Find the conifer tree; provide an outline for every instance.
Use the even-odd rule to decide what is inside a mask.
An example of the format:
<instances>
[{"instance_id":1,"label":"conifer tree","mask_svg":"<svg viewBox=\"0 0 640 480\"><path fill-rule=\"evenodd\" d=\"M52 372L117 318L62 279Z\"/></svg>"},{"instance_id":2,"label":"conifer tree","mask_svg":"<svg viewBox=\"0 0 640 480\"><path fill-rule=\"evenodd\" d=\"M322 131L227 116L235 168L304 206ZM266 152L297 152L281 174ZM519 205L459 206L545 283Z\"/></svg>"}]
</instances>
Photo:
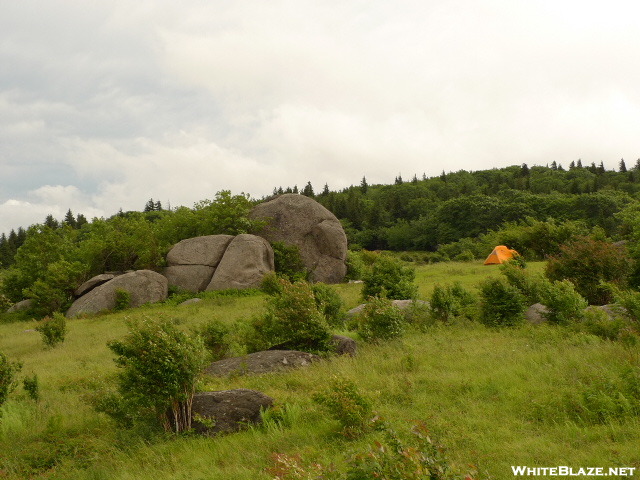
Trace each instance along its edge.
<instances>
[{"instance_id":1,"label":"conifer tree","mask_svg":"<svg viewBox=\"0 0 640 480\"><path fill-rule=\"evenodd\" d=\"M622 158L619 164L619 172L624 173L628 172L627 171L626 165L623 158Z\"/></svg>"},{"instance_id":2,"label":"conifer tree","mask_svg":"<svg viewBox=\"0 0 640 480\"><path fill-rule=\"evenodd\" d=\"M368 190L368 184L364 175L363 177L360 184L360 190L363 195L367 195L366 194Z\"/></svg>"},{"instance_id":3,"label":"conifer tree","mask_svg":"<svg viewBox=\"0 0 640 480\"><path fill-rule=\"evenodd\" d=\"M309 197L315 197L312 185L310 181L309 180L307 184L304 188L302 192L302 195Z\"/></svg>"}]
</instances>

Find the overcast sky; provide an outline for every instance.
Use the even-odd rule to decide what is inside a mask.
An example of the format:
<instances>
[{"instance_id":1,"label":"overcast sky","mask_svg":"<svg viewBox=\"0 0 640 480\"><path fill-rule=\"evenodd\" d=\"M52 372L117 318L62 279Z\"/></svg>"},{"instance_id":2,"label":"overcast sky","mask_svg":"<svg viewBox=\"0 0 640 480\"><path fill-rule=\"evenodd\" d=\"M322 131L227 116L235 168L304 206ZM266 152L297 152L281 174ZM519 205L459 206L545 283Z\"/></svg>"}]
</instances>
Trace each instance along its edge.
<instances>
[{"instance_id":1,"label":"overcast sky","mask_svg":"<svg viewBox=\"0 0 640 480\"><path fill-rule=\"evenodd\" d=\"M42 221L49 212L61 220L68 208L87 217L112 215L119 210L141 210L149 198L187 207L224 189L259 198L278 186L304 186L309 180L317 191L326 183L333 189L359 183L364 174L370 183L392 183L396 176L437 175L442 171L475 170L525 163L543 165L554 160L565 165L578 158L616 168L621 157L631 164L640 156L640 3L635 1L503 0L270 0L184 0L180 2L152 0L24 0L0 4L0 232Z\"/></svg>"}]
</instances>

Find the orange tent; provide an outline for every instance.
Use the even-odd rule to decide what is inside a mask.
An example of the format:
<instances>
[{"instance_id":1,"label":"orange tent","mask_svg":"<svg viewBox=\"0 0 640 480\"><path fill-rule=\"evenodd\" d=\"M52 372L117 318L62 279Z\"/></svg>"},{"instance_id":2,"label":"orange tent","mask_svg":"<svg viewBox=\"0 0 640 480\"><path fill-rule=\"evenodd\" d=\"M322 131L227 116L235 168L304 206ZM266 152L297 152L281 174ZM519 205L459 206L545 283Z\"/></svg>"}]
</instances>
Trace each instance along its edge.
<instances>
[{"instance_id":1,"label":"orange tent","mask_svg":"<svg viewBox=\"0 0 640 480\"><path fill-rule=\"evenodd\" d=\"M503 245L500 245L495 247L491 253L487 258L484 263L484 265L489 265L500 264L507 261L511 259L515 256L519 255L517 251L509 248Z\"/></svg>"}]
</instances>

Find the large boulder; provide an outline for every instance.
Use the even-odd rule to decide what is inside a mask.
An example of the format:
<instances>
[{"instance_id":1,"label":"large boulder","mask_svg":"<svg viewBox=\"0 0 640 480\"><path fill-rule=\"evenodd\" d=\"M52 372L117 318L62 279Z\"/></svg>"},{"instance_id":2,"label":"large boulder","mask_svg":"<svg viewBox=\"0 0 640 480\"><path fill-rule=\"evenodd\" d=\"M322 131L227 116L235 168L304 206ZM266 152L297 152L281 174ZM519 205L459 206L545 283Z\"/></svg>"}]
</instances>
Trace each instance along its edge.
<instances>
[{"instance_id":1,"label":"large boulder","mask_svg":"<svg viewBox=\"0 0 640 480\"><path fill-rule=\"evenodd\" d=\"M229 244L206 289L207 290L242 289L259 287L266 273L274 271L274 254L270 244L263 238L248 234L242 234L235 237Z\"/></svg>"},{"instance_id":2,"label":"large boulder","mask_svg":"<svg viewBox=\"0 0 640 480\"><path fill-rule=\"evenodd\" d=\"M104 273L93 277L86 281L82 284L74 291L74 295L76 298L84 295L93 289L111 280L117 276L117 274L111 273Z\"/></svg>"},{"instance_id":3,"label":"large boulder","mask_svg":"<svg viewBox=\"0 0 640 480\"><path fill-rule=\"evenodd\" d=\"M115 308L116 304L116 290L126 290L130 295L130 307L137 307L147 303L153 303L166 300L168 292L168 282L165 276L149 270L140 270L121 275L95 288L75 301L66 313L66 317L74 317L81 314L94 313Z\"/></svg>"},{"instance_id":4,"label":"large boulder","mask_svg":"<svg viewBox=\"0 0 640 480\"><path fill-rule=\"evenodd\" d=\"M31 299L26 299L16 303L7 309L6 313L12 313L29 310L33 307L33 300Z\"/></svg>"},{"instance_id":5,"label":"large boulder","mask_svg":"<svg viewBox=\"0 0 640 480\"><path fill-rule=\"evenodd\" d=\"M540 303L537 303L532 305L525 311L524 315L526 320L530 323L536 325L541 324L547 322L547 317L545 316L549 313L549 309L544 305Z\"/></svg>"},{"instance_id":6,"label":"large boulder","mask_svg":"<svg viewBox=\"0 0 640 480\"><path fill-rule=\"evenodd\" d=\"M274 402L272 398L261 392L245 389L236 389L224 391L202 392L194 394L192 406L192 423L194 430L198 433L211 436L215 434L236 432L244 428L249 424L261 424L261 411L272 406ZM205 420L202 422L197 419Z\"/></svg>"},{"instance_id":7,"label":"large boulder","mask_svg":"<svg viewBox=\"0 0 640 480\"><path fill-rule=\"evenodd\" d=\"M186 239L181 241L174 245L167 255L167 262L169 266L184 265L203 265L212 267L216 267L222 258L229 244L235 237L231 235L210 235Z\"/></svg>"},{"instance_id":8,"label":"large boulder","mask_svg":"<svg viewBox=\"0 0 640 480\"><path fill-rule=\"evenodd\" d=\"M282 370L309 366L312 362L320 360L319 356L310 353L291 350L269 350L252 353L247 355L220 360L212 363L204 369L204 373L214 376L224 376L244 374L260 374L273 372Z\"/></svg>"},{"instance_id":9,"label":"large boulder","mask_svg":"<svg viewBox=\"0 0 640 480\"><path fill-rule=\"evenodd\" d=\"M234 237L230 235L208 235L183 240L174 245L167 255L167 267L164 272L170 284L192 292L200 292L205 290L211 281L212 277L226 250Z\"/></svg>"},{"instance_id":10,"label":"large boulder","mask_svg":"<svg viewBox=\"0 0 640 480\"><path fill-rule=\"evenodd\" d=\"M341 282L346 274L347 238L339 221L330 211L314 200L306 196L295 194L284 194L254 207L250 215L253 219L263 219L268 220L269 224L258 234L272 242L277 241L292 245L296 245L299 249L303 263L310 272L310 279L315 282L336 283Z\"/></svg>"}]
</instances>

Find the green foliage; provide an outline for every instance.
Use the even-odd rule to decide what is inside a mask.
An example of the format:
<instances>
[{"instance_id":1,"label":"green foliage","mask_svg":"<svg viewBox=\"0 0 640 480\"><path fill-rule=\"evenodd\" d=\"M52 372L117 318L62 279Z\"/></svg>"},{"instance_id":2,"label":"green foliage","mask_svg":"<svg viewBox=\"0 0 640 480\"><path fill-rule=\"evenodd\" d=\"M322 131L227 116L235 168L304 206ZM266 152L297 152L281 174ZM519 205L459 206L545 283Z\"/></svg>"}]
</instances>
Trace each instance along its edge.
<instances>
[{"instance_id":1,"label":"green foliage","mask_svg":"<svg viewBox=\"0 0 640 480\"><path fill-rule=\"evenodd\" d=\"M37 402L40 400L40 390L38 377L35 373L30 377L25 377L23 380L23 387L29 397L33 400Z\"/></svg>"},{"instance_id":2,"label":"green foliage","mask_svg":"<svg viewBox=\"0 0 640 480\"><path fill-rule=\"evenodd\" d=\"M113 402L117 405L111 410L117 412L131 412L132 419L150 412L159 420L166 431L181 432L191 429L191 404L197 379L207 361L206 349L201 338L197 336L190 336L178 329L174 323L167 321L153 321L146 319L140 322L129 324L130 331L123 340L108 342L108 348L117 355L115 363L121 370L118 375L118 390L120 397L114 397Z\"/></svg>"},{"instance_id":3,"label":"green foliage","mask_svg":"<svg viewBox=\"0 0 640 480\"><path fill-rule=\"evenodd\" d=\"M451 285L442 286L437 283L434 287L430 299L431 313L434 318L441 321L446 322L454 317L461 316L465 316L470 317L473 309L477 302L476 297L462 286L460 282L455 282Z\"/></svg>"},{"instance_id":4,"label":"green foliage","mask_svg":"<svg viewBox=\"0 0 640 480\"><path fill-rule=\"evenodd\" d=\"M361 252L350 250L347 253L346 263L347 269L345 280L361 280L366 270L366 268Z\"/></svg>"},{"instance_id":5,"label":"green foliage","mask_svg":"<svg viewBox=\"0 0 640 480\"><path fill-rule=\"evenodd\" d=\"M322 352L331 350L329 327L323 314L318 309L317 303L311 286L307 282L299 281L292 283L284 279L280 279L281 290L267 299L267 310L265 314L255 317L252 321L252 335L246 339L250 351L257 351L279 346L301 351Z\"/></svg>"},{"instance_id":6,"label":"green foliage","mask_svg":"<svg viewBox=\"0 0 640 480\"><path fill-rule=\"evenodd\" d=\"M230 346L227 339L230 333L227 325L216 319L212 319L201 325L194 331L202 338L204 345L209 352L212 361L220 360L226 357L230 350Z\"/></svg>"},{"instance_id":7,"label":"green foliage","mask_svg":"<svg viewBox=\"0 0 640 480\"><path fill-rule=\"evenodd\" d=\"M533 274L526 269L515 263L507 262L499 266L501 272L505 277L508 283L519 290L522 295L526 298L528 303L531 304L542 302L543 296L545 292L548 288L549 280L540 274Z\"/></svg>"},{"instance_id":8,"label":"green foliage","mask_svg":"<svg viewBox=\"0 0 640 480\"><path fill-rule=\"evenodd\" d=\"M344 378L334 377L326 390L313 396L314 401L327 408L331 416L341 424L341 434L348 438L356 438L364 434L370 429L372 425L371 421L373 416L371 400L361 393L355 383L351 380Z\"/></svg>"},{"instance_id":9,"label":"green foliage","mask_svg":"<svg viewBox=\"0 0 640 480\"><path fill-rule=\"evenodd\" d=\"M608 242L587 237L579 237L560 247L560 255L549 258L546 268L546 275L552 280L560 280L567 279L575 285L578 292L591 304L603 305L612 301L612 295L610 290L602 285L605 281L620 286L624 286L631 269L631 260L625 249Z\"/></svg>"},{"instance_id":10,"label":"green foliage","mask_svg":"<svg viewBox=\"0 0 640 480\"><path fill-rule=\"evenodd\" d=\"M355 323L358 333L365 341L374 342L398 337L402 335L404 331L406 322L405 318L399 308L394 305L391 300L383 297L370 297L364 308L355 318Z\"/></svg>"},{"instance_id":11,"label":"green foliage","mask_svg":"<svg viewBox=\"0 0 640 480\"><path fill-rule=\"evenodd\" d=\"M542 296L542 303L549 309L544 315L550 323L565 325L580 320L584 313L584 309L588 306L587 302L577 291L574 285L568 280L548 282Z\"/></svg>"},{"instance_id":12,"label":"green foliage","mask_svg":"<svg viewBox=\"0 0 640 480\"><path fill-rule=\"evenodd\" d=\"M66 318L63 314L56 312L50 317L46 317L38 323L38 324L34 329L39 332L46 347L52 348L64 342L67 333Z\"/></svg>"},{"instance_id":13,"label":"green foliage","mask_svg":"<svg viewBox=\"0 0 640 480\"><path fill-rule=\"evenodd\" d=\"M631 323L622 313L616 314L612 316L598 307L589 307L584 312L582 316L582 321L573 326L576 330L590 334L606 340L616 341L621 340L631 345L637 344L640 339L638 336L639 332L636 326Z\"/></svg>"},{"instance_id":14,"label":"green foliage","mask_svg":"<svg viewBox=\"0 0 640 480\"><path fill-rule=\"evenodd\" d=\"M380 255L373 264L371 270L363 276L363 283L362 296L365 300L370 297L377 297L384 296L390 299L410 299L414 298L417 292L417 287L414 282L415 280L415 270L406 266L400 261L388 256Z\"/></svg>"},{"instance_id":15,"label":"green foliage","mask_svg":"<svg viewBox=\"0 0 640 480\"><path fill-rule=\"evenodd\" d=\"M130 307L131 303L131 295L129 291L119 288L115 290L115 302L114 311L121 311L126 309Z\"/></svg>"},{"instance_id":16,"label":"green foliage","mask_svg":"<svg viewBox=\"0 0 640 480\"><path fill-rule=\"evenodd\" d=\"M9 395L17 386L17 380L16 376L22 367L22 363L10 361L4 353L0 352L0 406L5 403Z\"/></svg>"},{"instance_id":17,"label":"green foliage","mask_svg":"<svg viewBox=\"0 0 640 480\"><path fill-rule=\"evenodd\" d=\"M292 282L299 280L306 280L308 273L302 260L298 246L294 245L288 245L283 242L274 242L271 243L274 253L274 258L275 270L278 275Z\"/></svg>"},{"instance_id":18,"label":"green foliage","mask_svg":"<svg viewBox=\"0 0 640 480\"><path fill-rule=\"evenodd\" d=\"M282 292L282 286L279 278L275 272L269 272L263 276L260 286L260 290L269 295L276 295Z\"/></svg>"},{"instance_id":19,"label":"green foliage","mask_svg":"<svg viewBox=\"0 0 640 480\"><path fill-rule=\"evenodd\" d=\"M40 278L35 281L30 287L24 289L24 294L33 300L33 311L37 314L43 316L50 315L56 312L65 311L70 306L74 299L73 292L86 273L86 267L78 261L71 262L64 260L60 260L48 265Z\"/></svg>"},{"instance_id":20,"label":"green foliage","mask_svg":"<svg viewBox=\"0 0 640 480\"><path fill-rule=\"evenodd\" d=\"M343 302L340 296L335 289L328 285L323 283L312 284L312 290L318 310L323 314L329 326L334 327L342 327L344 323L344 317Z\"/></svg>"},{"instance_id":21,"label":"green foliage","mask_svg":"<svg viewBox=\"0 0 640 480\"><path fill-rule=\"evenodd\" d=\"M526 307L526 303L525 298L518 289L510 285L500 278L488 279L480 283L480 320L484 325L498 327L519 325L523 320L523 314Z\"/></svg>"}]
</instances>

